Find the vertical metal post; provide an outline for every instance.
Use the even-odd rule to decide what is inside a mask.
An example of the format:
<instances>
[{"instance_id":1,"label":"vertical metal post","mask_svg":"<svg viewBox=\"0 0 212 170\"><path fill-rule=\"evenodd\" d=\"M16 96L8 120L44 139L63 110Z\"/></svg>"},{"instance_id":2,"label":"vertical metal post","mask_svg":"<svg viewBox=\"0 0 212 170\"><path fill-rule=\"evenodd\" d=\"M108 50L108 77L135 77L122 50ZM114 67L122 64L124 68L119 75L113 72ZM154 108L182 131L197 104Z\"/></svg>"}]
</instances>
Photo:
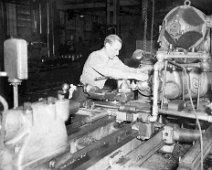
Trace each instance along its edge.
<instances>
[{"instance_id":1,"label":"vertical metal post","mask_svg":"<svg viewBox=\"0 0 212 170\"><path fill-rule=\"evenodd\" d=\"M148 10L147 12L148 4L148 0L143 0L142 3L142 16L144 23L144 27L143 40L144 44L143 42L143 50L146 51L147 47L146 48L147 45L147 41L146 43L147 39L146 41L147 29L147 21L148 23L147 18L147 14Z\"/></svg>"},{"instance_id":2,"label":"vertical metal post","mask_svg":"<svg viewBox=\"0 0 212 170\"><path fill-rule=\"evenodd\" d=\"M212 51L212 32L210 27L209 32L209 38L210 36L209 41L210 47L209 52L211 55Z\"/></svg>"},{"instance_id":3,"label":"vertical metal post","mask_svg":"<svg viewBox=\"0 0 212 170\"><path fill-rule=\"evenodd\" d=\"M48 57L50 57L50 18L49 11L50 13L49 8L49 2L48 0L46 5L47 11L47 48L48 52L47 53Z\"/></svg>"},{"instance_id":4,"label":"vertical metal post","mask_svg":"<svg viewBox=\"0 0 212 170\"><path fill-rule=\"evenodd\" d=\"M152 0L152 15L151 28L151 48L150 46L151 50L150 52L151 52L152 55L153 49L153 41L154 27L154 20L155 6L155 0Z\"/></svg>"},{"instance_id":5,"label":"vertical metal post","mask_svg":"<svg viewBox=\"0 0 212 170\"><path fill-rule=\"evenodd\" d=\"M54 0L52 0L50 3L51 17L51 24L52 28L51 26L52 30L52 53L54 57L55 53L55 48L54 33Z\"/></svg>"},{"instance_id":6,"label":"vertical metal post","mask_svg":"<svg viewBox=\"0 0 212 170\"><path fill-rule=\"evenodd\" d=\"M120 30L119 29L119 19L120 5L120 0L116 0L115 5L115 15L114 13L115 16L114 17L116 21L115 22L116 28L116 32L118 35Z\"/></svg>"},{"instance_id":7,"label":"vertical metal post","mask_svg":"<svg viewBox=\"0 0 212 170\"><path fill-rule=\"evenodd\" d=\"M110 0L107 0L106 5L106 18L107 16L106 24L109 25L110 23Z\"/></svg>"},{"instance_id":8,"label":"vertical metal post","mask_svg":"<svg viewBox=\"0 0 212 170\"><path fill-rule=\"evenodd\" d=\"M118 20L119 12L119 4L120 0L107 0L106 8L107 24L108 26L112 25L110 26L115 26L116 28L116 33L120 32L119 31L119 21L118 23L119 19Z\"/></svg>"},{"instance_id":9,"label":"vertical metal post","mask_svg":"<svg viewBox=\"0 0 212 170\"><path fill-rule=\"evenodd\" d=\"M0 5L0 15L1 19L0 24L0 32L1 30L0 37L0 46L1 44L0 51L0 55L1 53L0 60L0 67L2 71L4 61L3 58L3 43L4 41L2 40L6 39L7 25L6 7L6 5L5 1L2 2L1 0ZM0 80L0 93L3 94L5 93L4 81L1 78Z\"/></svg>"},{"instance_id":10,"label":"vertical metal post","mask_svg":"<svg viewBox=\"0 0 212 170\"><path fill-rule=\"evenodd\" d=\"M163 109L164 101L165 90L166 82L167 70L168 62L166 59L165 64L165 68L163 80L162 90L162 94L161 105L161 109ZM154 93L153 94L154 96Z\"/></svg>"},{"instance_id":11,"label":"vertical metal post","mask_svg":"<svg viewBox=\"0 0 212 170\"><path fill-rule=\"evenodd\" d=\"M113 3L112 10L113 16L112 20L112 24L116 25L117 23L117 19L116 10L117 12L116 6L117 0L114 0Z\"/></svg>"},{"instance_id":12,"label":"vertical metal post","mask_svg":"<svg viewBox=\"0 0 212 170\"><path fill-rule=\"evenodd\" d=\"M41 2L39 2L39 23L40 21L39 28L39 33L42 34L42 13L41 6Z\"/></svg>"},{"instance_id":13,"label":"vertical metal post","mask_svg":"<svg viewBox=\"0 0 212 170\"><path fill-rule=\"evenodd\" d=\"M158 99L159 93L158 95L159 81L159 71L155 66L154 70L153 81L153 105L152 112L152 116L157 116L158 110Z\"/></svg>"},{"instance_id":14,"label":"vertical metal post","mask_svg":"<svg viewBox=\"0 0 212 170\"><path fill-rule=\"evenodd\" d=\"M200 98L201 88L202 83L201 83L203 75L201 72L198 78L198 83L197 96L197 104L196 109L199 109Z\"/></svg>"}]
</instances>

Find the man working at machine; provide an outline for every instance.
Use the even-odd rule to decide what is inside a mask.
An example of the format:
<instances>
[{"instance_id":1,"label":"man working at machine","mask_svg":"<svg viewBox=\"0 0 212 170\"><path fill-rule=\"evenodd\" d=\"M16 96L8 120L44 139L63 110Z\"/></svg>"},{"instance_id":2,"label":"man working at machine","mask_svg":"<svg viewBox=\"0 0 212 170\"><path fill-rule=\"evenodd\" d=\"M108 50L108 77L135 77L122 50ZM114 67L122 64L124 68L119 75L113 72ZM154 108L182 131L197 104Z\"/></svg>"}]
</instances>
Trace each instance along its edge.
<instances>
[{"instance_id":1,"label":"man working at machine","mask_svg":"<svg viewBox=\"0 0 212 170\"><path fill-rule=\"evenodd\" d=\"M133 79L141 81L146 81L148 78L148 74L144 73L145 69L139 68L137 69L129 67L122 63L122 61L118 58L119 52L120 51L122 46L122 42L121 38L114 34L107 36L104 41L104 45L102 49L92 52L89 56L84 66L82 74L80 78L81 83L82 83L88 87L88 91L86 92L93 91L99 91L99 90L104 88L105 83L108 78L111 78L116 80L125 79Z\"/></svg>"}]
</instances>

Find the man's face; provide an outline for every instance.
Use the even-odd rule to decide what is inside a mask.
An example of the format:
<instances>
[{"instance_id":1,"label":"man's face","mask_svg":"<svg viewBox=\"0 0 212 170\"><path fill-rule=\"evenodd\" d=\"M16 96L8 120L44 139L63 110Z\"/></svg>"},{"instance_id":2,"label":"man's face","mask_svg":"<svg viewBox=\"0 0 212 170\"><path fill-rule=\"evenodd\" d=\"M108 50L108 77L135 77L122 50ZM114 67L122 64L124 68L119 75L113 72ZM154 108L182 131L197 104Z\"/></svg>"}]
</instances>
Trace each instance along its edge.
<instances>
[{"instance_id":1,"label":"man's face","mask_svg":"<svg viewBox=\"0 0 212 170\"><path fill-rule=\"evenodd\" d=\"M119 52L122 46L122 45L119 41L115 41L111 44L107 43L106 46L107 51L108 55L109 58L112 59L120 54L119 53Z\"/></svg>"}]
</instances>

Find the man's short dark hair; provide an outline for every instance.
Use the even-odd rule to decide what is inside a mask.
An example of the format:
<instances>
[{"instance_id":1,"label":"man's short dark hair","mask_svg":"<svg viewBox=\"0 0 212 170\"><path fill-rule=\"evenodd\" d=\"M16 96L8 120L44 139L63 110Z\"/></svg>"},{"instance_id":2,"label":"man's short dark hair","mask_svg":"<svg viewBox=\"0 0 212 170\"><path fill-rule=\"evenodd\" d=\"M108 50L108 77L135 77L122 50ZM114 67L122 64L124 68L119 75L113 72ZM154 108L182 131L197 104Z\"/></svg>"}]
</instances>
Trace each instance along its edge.
<instances>
[{"instance_id":1,"label":"man's short dark hair","mask_svg":"<svg viewBox=\"0 0 212 170\"><path fill-rule=\"evenodd\" d=\"M114 34L111 34L107 36L104 41L104 45L107 43L111 44L116 41L119 41L122 45L122 40L121 39L118 35Z\"/></svg>"}]
</instances>

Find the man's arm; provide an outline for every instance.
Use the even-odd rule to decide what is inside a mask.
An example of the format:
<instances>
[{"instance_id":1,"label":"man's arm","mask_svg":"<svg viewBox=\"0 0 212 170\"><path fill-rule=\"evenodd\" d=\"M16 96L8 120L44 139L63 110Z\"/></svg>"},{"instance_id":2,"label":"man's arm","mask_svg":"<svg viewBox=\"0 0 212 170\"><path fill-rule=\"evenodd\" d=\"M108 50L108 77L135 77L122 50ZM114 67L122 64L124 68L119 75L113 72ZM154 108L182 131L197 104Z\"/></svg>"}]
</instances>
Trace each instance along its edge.
<instances>
[{"instance_id":1,"label":"man's arm","mask_svg":"<svg viewBox=\"0 0 212 170\"><path fill-rule=\"evenodd\" d=\"M94 65L92 65L93 69L100 74L106 77L110 77L116 79L130 79L133 75L137 73L137 69L133 68L131 68L123 64L121 60L117 57L112 60L108 61L96 61Z\"/></svg>"},{"instance_id":2,"label":"man's arm","mask_svg":"<svg viewBox=\"0 0 212 170\"><path fill-rule=\"evenodd\" d=\"M127 70L122 68L106 67L102 67L98 65L96 65L94 69L94 66L93 69L102 75L106 77L109 77L115 79L132 79L144 81L148 79L148 74L140 72L137 72L135 68L135 71Z\"/></svg>"},{"instance_id":3,"label":"man's arm","mask_svg":"<svg viewBox=\"0 0 212 170\"><path fill-rule=\"evenodd\" d=\"M124 70L128 72L137 73L137 69L130 67L126 65L118 58L118 57L114 59L114 62L113 67Z\"/></svg>"},{"instance_id":4,"label":"man's arm","mask_svg":"<svg viewBox=\"0 0 212 170\"><path fill-rule=\"evenodd\" d=\"M94 70L99 74L108 78L119 79L131 79L140 80L144 81L148 79L148 74L138 71L138 69L131 68L123 64L121 60L119 58L115 58L115 59L111 61L107 61L103 58L95 57L94 54L91 58L92 62L91 63L93 64L90 64L93 70ZM107 63L110 62L110 64ZM96 53L95 55L97 55Z\"/></svg>"}]
</instances>

